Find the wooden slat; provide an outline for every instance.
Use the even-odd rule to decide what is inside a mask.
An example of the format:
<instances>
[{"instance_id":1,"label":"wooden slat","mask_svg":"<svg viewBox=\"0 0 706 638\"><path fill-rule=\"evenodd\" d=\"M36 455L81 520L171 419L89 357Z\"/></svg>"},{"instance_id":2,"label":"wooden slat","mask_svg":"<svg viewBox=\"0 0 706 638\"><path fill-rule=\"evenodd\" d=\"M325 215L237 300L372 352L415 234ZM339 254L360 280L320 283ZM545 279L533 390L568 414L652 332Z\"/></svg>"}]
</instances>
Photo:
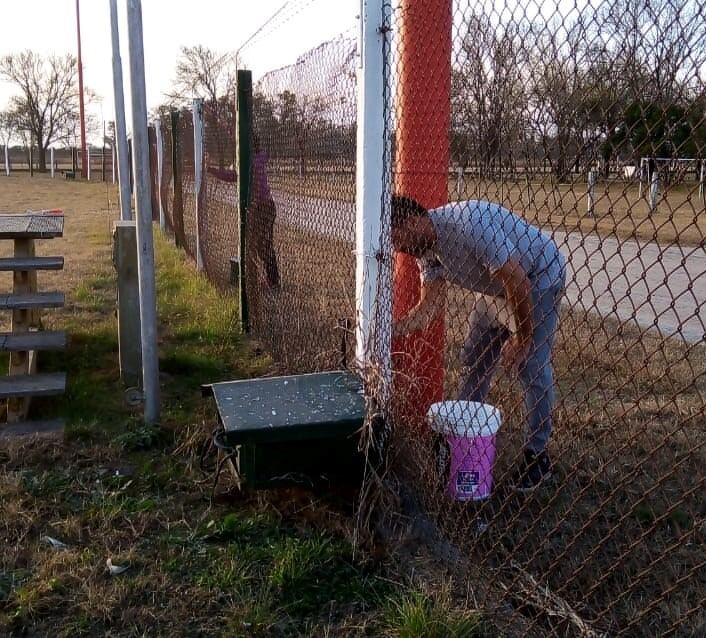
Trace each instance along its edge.
<instances>
[{"instance_id":1,"label":"wooden slat","mask_svg":"<svg viewBox=\"0 0 706 638\"><path fill-rule=\"evenodd\" d=\"M33 331L35 332L15 333L0 333L0 351L13 351L15 352L37 350L59 350L65 348L66 344L66 334L62 331Z\"/></svg>"},{"instance_id":2,"label":"wooden slat","mask_svg":"<svg viewBox=\"0 0 706 638\"><path fill-rule=\"evenodd\" d=\"M9 215L3 215L0 215L0 239L45 239L59 237L63 235L64 220L63 215L31 214Z\"/></svg>"},{"instance_id":3,"label":"wooden slat","mask_svg":"<svg viewBox=\"0 0 706 638\"><path fill-rule=\"evenodd\" d=\"M60 394L65 391L66 379L66 373L61 372L57 373L26 375L17 375L0 377L0 398L6 398L32 396L47 396Z\"/></svg>"},{"instance_id":4,"label":"wooden slat","mask_svg":"<svg viewBox=\"0 0 706 638\"><path fill-rule=\"evenodd\" d=\"M60 256L49 256L47 257L8 257L0 258L0 271L21 271L44 270L59 270L63 269L64 263L64 257Z\"/></svg>"},{"instance_id":5,"label":"wooden slat","mask_svg":"<svg viewBox=\"0 0 706 638\"><path fill-rule=\"evenodd\" d=\"M61 418L56 420L23 422L8 424L0 424L0 440L5 439L10 439L28 436L63 436L64 426L64 422Z\"/></svg>"},{"instance_id":6,"label":"wooden slat","mask_svg":"<svg viewBox=\"0 0 706 638\"><path fill-rule=\"evenodd\" d=\"M51 308L62 307L64 304L64 293L58 292L47 292L43 293L14 294L6 295L0 295L0 309L12 310L42 308Z\"/></svg>"}]
</instances>

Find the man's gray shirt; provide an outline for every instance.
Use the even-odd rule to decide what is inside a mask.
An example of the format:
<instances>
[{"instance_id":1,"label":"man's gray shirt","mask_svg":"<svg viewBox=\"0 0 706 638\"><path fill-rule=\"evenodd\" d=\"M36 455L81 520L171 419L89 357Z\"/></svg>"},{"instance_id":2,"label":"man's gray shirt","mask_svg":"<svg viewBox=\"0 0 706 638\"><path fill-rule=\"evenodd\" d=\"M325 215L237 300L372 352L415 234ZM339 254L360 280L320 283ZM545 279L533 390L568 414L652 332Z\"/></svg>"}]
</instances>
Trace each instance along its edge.
<instances>
[{"instance_id":1,"label":"man's gray shirt","mask_svg":"<svg viewBox=\"0 0 706 638\"><path fill-rule=\"evenodd\" d=\"M552 239L540 230L502 206L487 201L471 200L453 203L428 211L438 239L433 247L418 261L423 283L441 278L472 291L494 296L504 296L504 291L501 285L492 278L493 274L512 258L520 262L534 288L549 289L561 283L566 261Z\"/></svg>"}]
</instances>

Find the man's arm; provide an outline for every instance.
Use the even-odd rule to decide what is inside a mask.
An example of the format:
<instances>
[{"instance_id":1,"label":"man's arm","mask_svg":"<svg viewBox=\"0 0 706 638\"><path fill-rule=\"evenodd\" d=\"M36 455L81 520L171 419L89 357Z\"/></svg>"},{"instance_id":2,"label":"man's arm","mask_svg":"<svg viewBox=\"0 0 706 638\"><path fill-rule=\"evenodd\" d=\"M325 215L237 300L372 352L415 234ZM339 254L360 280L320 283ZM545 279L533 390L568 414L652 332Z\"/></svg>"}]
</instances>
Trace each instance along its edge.
<instances>
[{"instance_id":1,"label":"man's arm","mask_svg":"<svg viewBox=\"0 0 706 638\"><path fill-rule=\"evenodd\" d=\"M403 317L394 324L393 332L394 336L402 336L425 328L437 317L443 309L445 301L445 281L442 277L434 280L422 283L419 302Z\"/></svg>"},{"instance_id":2,"label":"man's arm","mask_svg":"<svg viewBox=\"0 0 706 638\"><path fill-rule=\"evenodd\" d=\"M494 273L493 277L503 286L508 304L514 316L518 332L505 345L503 355L505 364L512 367L521 363L527 355L531 346L534 328L532 314L531 291L531 285L528 277L518 260L511 258Z\"/></svg>"}]
</instances>

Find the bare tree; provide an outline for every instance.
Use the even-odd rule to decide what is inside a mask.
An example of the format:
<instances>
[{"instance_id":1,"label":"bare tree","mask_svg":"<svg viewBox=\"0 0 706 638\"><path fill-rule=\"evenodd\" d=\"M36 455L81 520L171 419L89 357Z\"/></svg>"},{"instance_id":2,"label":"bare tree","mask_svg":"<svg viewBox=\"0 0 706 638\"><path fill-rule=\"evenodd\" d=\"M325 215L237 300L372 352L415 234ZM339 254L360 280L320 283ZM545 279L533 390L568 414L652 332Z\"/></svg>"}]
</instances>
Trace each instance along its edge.
<instances>
[{"instance_id":1,"label":"bare tree","mask_svg":"<svg viewBox=\"0 0 706 638\"><path fill-rule=\"evenodd\" d=\"M16 133L16 124L14 119L14 115L11 111L5 110L7 111L0 111L0 144L8 147Z\"/></svg>"},{"instance_id":2,"label":"bare tree","mask_svg":"<svg viewBox=\"0 0 706 638\"><path fill-rule=\"evenodd\" d=\"M320 96L297 96L293 92L286 90L278 95L279 102L275 111L279 122L280 134L281 139L285 140L289 139L293 141L297 158L299 162L299 176L304 177L306 170L306 157L309 150L309 143L314 129L322 124L322 117L325 110L325 104Z\"/></svg>"},{"instance_id":3,"label":"bare tree","mask_svg":"<svg viewBox=\"0 0 706 638\"><path fill-rule=\"evenodd\" d=\"M209 162L215 161L221 169L235 161L234 150L229 142L234 138L234 123L236 72L233 56L229 53L221 54L201 45L190 47L182 46L177 62L175 79L171 91L165 95L172 102L180 106L189 106L192 98L203 98L205 105L204 114L206 130L206 145L209 152ZM212 136L209 131L229 131L228 136L217 134Z\"/></svg>"},{"instance_id":4,"label":"bare tree","mask_svg":"<svg viewBox=\"0 0 706 638\"><path fill-rule=\"evenodd\" d=\"M467 20L462 47L458 54L458 63L452 74L452 95L451 144L454 158L464 169L474 157L481 175L492 173L501 165L511 164L513 151L523 130L524 108L526 102L521 75L522 65L519 33L516 26L496 27L486 15L473 13Z\"/></svg>"},{"instance_id":5,"label":"bare tree","mask_svg":"<svg viewBox=\"0 0 706 638\"><path fill-rule=\"evenodd\" d=\"M12 83L19 89L20 95L12 98L10 104L17 130L27 132L37 146L38 154L38 170L46 171L46 161L45 152L50 144L64 135L71 120L75 120L78 116L77 62L73 55L42 57L30 50L18 54L8 55L0 59L0 76Z\"/></svg>"},{"instance_id":6,"label":"bare tree","mask_svg":"<svg viewBox=\"0 0 706 638\"><path fill-rule=\"evenodd\" d=\"M620 76L627 83L632 101L648 100L663 103L672 103L684 98L685 94L697 84L703 87L702 73L706 60L706 39L704 35L704 23L706 19L703 4L690 0L616 0L607 5L601 15L600 23L604 38L611 44L610 53L615 61L615 66L620 66Z\"/></svg>"},{"instance_id":7,"label":"bare tree","mask_svg":"<svg viewBox=\"0 0 706 638\"><path fill-rule=\"evenodd\" d=\"M232 96L235 88L235 68L231 53L221 54L201 45L191 47L183 46L177 61L176 74L172 90L166 94L167 98L175 102L184 103L198 96L208 102L217 103L222 96Z\"/></svg>"}]
</instances>

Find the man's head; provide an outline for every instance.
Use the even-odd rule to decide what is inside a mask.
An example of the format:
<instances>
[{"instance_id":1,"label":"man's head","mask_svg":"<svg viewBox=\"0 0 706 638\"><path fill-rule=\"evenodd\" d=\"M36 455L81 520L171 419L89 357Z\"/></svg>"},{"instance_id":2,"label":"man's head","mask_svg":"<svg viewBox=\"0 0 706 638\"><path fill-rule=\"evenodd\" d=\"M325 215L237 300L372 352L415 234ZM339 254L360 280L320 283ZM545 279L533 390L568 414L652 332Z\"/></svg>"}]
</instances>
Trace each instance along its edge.
<instances>
[{"instance_id":1,"label":"man's head","mask_svg":"<svg viewBox=\"0 0 706 638\"><path fill-rule=\"evenodd\" d=\"M433 244L436 238L433 227L430 221L428 211L414 199L394 194L391 199L391 224L392 240L395 250L417 257L423 255Z\"/></svg>"}]
</instances>

